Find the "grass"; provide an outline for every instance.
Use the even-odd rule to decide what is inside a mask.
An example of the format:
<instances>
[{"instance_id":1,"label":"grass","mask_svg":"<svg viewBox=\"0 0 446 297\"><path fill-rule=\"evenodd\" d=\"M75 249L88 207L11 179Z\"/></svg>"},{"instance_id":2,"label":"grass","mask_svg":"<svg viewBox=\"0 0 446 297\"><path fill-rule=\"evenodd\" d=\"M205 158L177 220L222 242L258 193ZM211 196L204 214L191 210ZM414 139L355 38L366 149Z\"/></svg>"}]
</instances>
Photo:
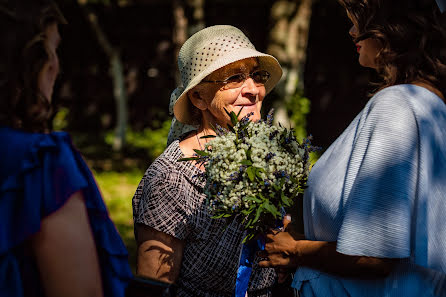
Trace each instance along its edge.
<instances>
[{"instance_id":1,"label":"grass","mask_svg":"<svg viewBox=\"0 0 446 297\"><path fill-rule=\"evenodd\" d=\"M132 198L136 190L138 184L144 173L138 170L134 170L132 171L123 172L107 171L95 171L93 172L106 204L111 218L118 230L126 246L129 253L129 263L132 269L133 273L135 273L136 259L136 243L134 238L133 227Z\"/></svg>"}]
</instances>

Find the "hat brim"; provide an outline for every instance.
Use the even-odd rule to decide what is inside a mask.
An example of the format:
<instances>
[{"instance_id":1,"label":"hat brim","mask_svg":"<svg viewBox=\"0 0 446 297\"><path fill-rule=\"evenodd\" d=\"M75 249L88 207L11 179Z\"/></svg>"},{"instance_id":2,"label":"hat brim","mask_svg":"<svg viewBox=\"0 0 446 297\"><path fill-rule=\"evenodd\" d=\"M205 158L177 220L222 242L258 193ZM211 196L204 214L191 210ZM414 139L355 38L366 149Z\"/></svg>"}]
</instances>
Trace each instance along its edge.
<instances>
[{"instance_id":1,"label":"hat brim","mask_svg":"<svg viewBox=\"0 0 446 297\"><path fill-rule=\"evenodd\" d=\"M268 71L271 75L269 80L265 84L266 94L268 94L277 84L280 80L282 75L282 69L277 59L270 55L262 53L250 48L241 48L231 52L231 53L216 60L204 71L192 79L185 90L178 96L173 108L174 114L178 121L187 124L196 124L196 119L193 119L190 106L192 104L187 95L188 92L197 85L206 77L213 72L234 62L249 58L258 58L261 69Z\"/></svg>"}]
</instances>

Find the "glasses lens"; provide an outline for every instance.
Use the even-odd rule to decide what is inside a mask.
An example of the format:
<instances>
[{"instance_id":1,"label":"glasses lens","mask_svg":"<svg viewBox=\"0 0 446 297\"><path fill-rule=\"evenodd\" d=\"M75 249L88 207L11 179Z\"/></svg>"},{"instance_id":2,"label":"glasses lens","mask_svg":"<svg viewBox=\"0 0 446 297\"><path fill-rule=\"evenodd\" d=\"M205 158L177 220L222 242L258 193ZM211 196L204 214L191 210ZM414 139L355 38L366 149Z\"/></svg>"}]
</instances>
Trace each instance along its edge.
<instances>
[{"instance_id":1,"label":"glasses lens","mask_svg":"<svg viewBox=\"0 0 446 297\"><path fill-rule=\"evenodd\" d=\"M262 85L266 83L270 77L270 74L265 70L258 70L260 71L253 72L251 75L252 78L256 84L258 84Z\"/></svg>"},{"instance_id":2,"label":"glasses lens","mask_svg":"<svg viewBox=\"0 0 446 297\"><path fill-rule=\"evenodd\" d=\"M228 78L224 80L225 84L223 88L226 89L237 88L241 87L248 77L251 77L256 85L259 86L263 85L267 82L270 77L270 74L265 70L258 70L248 75L243 73L238 74L231 76Z\"/></svg>"}]
</instances>

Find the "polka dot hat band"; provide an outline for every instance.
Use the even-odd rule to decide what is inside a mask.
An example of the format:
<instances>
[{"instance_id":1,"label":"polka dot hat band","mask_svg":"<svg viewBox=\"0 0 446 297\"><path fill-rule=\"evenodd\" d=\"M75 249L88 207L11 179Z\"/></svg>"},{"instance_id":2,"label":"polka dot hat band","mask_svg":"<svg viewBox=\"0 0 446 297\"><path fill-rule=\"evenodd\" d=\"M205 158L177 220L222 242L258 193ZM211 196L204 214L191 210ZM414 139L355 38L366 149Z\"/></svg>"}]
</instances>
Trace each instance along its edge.
<instances>
[{"instance_id":1,"label":"polka dot hat band","mask_svg":"<svg viewBox=\"0 0 446 297\"><path fill-rule=\"evenodd\" d=\"M258 58L261 69L268 71L272 77L265 83L266 93L269 93L279 81L282 75L282 70L279 63L273 56L262 53L256 50L254 46L246 36L238 28L227 25L219 25L206 28L194 34L185 42L180 50L178 58L178 65L181 76L181 81L182 85L176 88L171 95L169 111L174 117L169 135L168 144L177 139L183 134L197 128L198 123L192 117L190 105L192 105L186 93L200 83L206 77L213 72L231 63L248 58L254 57Z\"/></svg>"}]
</instances>

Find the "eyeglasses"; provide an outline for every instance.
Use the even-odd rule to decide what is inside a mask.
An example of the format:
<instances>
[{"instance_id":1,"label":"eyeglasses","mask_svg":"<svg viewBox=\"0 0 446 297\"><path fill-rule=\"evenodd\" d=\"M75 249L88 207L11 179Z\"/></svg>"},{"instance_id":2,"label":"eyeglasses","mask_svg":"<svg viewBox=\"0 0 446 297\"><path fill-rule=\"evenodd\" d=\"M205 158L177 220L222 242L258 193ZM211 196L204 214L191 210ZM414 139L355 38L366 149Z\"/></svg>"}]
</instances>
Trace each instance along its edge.
<instances>
[{"instance_id":1,"label":"eyeglasses","mask_svg":"<svg viewBox=\"0 0 446 297\"><path fill-rule=\"evenodd\" d=\"M215 83L219 83L224 84L223 89L229 89L238 88L242 86L246 80L250 77L252 78L256 86L261 86L265 84L269 79L270 78L270 74L268 71L264 70L259 70L253 72L249 74L243 73L233 75L229 77L224 80L203 80L200 82Z\"/></svg>"}]
</instances>

